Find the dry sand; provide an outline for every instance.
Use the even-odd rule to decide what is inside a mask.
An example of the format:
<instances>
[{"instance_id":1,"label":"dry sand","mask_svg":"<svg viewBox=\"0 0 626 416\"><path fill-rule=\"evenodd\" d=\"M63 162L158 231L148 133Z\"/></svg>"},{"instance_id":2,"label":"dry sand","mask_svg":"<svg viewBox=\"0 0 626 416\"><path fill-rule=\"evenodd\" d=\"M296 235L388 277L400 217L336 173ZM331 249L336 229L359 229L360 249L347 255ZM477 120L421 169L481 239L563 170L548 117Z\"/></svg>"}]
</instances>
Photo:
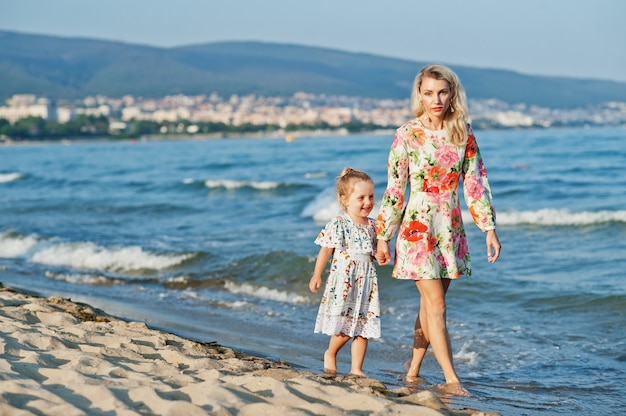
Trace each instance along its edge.
<instances>
[{"instance_id":1,"label":"dry sand","mask_svg":"<svg viewBox=\"0 0 626 416\"><path fill-rule=\"evenodd\" d=\"M4 287L0 286L0 415L91 415L239 415L243 416L282 415L488 415L473 409L451 410L430 391L415 392L407 387L389 391L381 382L368 378L328 377L310 372L296 371L287 364L247 355L215 343L197 342L148 327L145 323L125 321L108 315L87 305L56 297L42 298Z\"/></svg>"}]
</instances>

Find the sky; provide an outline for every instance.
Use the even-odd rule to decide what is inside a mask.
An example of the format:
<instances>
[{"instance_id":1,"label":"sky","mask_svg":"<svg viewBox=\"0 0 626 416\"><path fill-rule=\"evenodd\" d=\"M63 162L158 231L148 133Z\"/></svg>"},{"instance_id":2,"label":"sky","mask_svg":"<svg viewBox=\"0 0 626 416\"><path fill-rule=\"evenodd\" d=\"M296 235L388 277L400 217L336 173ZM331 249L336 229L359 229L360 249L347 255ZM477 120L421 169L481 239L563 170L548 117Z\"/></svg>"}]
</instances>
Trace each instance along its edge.
<instances>
[{"instance_id":1,"label":"sky","mask_svg":"<svg viewBox=\"0 0 626 416\"><path fill-rule=\"evenodd\" d=\"M329 48L350 52L359 52L417 61L486 68L508 69L526 74L626 81L626 0L447 0L443 1L395 0L96 0L0 0L0 29L27 33L121 41L127 43L166 47L236 40L272 42Z\"/></svg>"}]
</instances>

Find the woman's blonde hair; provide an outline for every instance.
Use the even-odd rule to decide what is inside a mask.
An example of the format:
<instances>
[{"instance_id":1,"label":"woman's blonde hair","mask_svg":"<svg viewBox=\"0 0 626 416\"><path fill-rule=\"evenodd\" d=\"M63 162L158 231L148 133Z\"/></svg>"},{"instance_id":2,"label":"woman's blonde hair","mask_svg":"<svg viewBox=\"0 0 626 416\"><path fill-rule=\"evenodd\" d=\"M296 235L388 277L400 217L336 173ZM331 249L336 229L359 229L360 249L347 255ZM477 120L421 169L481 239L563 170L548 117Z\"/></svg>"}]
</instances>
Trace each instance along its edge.
<instances>
[{"instance_id":1,"label":"woman's blonde hair","mask_svg":"<svg viewBox=\"0 0 626 416\"><path fill-rule=\"evenodd\" d=\"M426 112L420 100L419 93L422 82L424 78L430 78L447 81L451 91L451 99L450 104L444 115L445 127L447 131L450 141L457 146L465 145L467 141L468 135L467 121L468 117L467 102L465 90L462 86L458 77L452 70L442 65L429 65L422 68L415 78L411 95L411 110L415 117L419 117Z\"/></svg>"},{"instance_id":2,"label":"woman's blonde hair","mask_svg":"<svg viewBox=\"0 0 626 416\"><path fill-rule=\"evenodd\" d=\"M350 196L354 189L354 184L360 181L368 181L373 183L371 177L365 172L348 167L343 169L337 178L336 189L338 199L342 210L345 211L346 207L344 203L344 199Z\"/></svg>"}]
</instances>

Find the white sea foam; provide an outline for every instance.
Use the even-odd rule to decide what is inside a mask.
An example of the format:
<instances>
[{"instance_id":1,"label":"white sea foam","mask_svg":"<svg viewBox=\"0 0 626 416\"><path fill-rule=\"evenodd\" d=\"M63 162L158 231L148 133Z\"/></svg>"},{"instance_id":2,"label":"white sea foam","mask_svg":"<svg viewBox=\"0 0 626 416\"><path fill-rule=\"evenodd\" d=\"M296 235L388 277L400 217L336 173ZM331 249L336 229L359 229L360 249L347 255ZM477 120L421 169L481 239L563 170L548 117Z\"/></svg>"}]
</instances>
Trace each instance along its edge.
<instances>
[{"instance_id":1,"label":"white sea foam","mask_svg":"<svg viewBox=\"0 0 626 416\"><path fill-rule=\"evenodd\" d=\"M314 200L309 203L303 210L301 214L302 217L311 217L317 223L324 224L331 220L332 218L341 213L341 211L334 188L327 188L316 196ZM368 217L375 218L378 216L379 207L378 202Z\"/></svg>"},{"instance_id":2,"label":"white sea foam","mask_svg":"<svg viewBox=\"0 0 626 416\"><path fill-rule=\"evenodd\" d=\"M319 178L325 177L329 174L327 172L321 171L319 172L308 172L304 174L304 177L308 179Z\"/></svg>"},{"instance_id":3,"label":"white sea foam","mask_svg":"<svg viewBox=\"0 0 626 416\"><path fill-rule=\"evenodd\" d=\"M613 222L626 223L626 210L611 211L607 210L595 211L573 211L566 209L551 209L547 208L531 211L497 211L497 225L502 226L531 225L550 226L580 226L593 225ZM317 223L326 223L341 211L340 210L333 188L327 188L305 207L301 214L302 217L312 217ZM466 225L474 224L470 212L463 208L462 212L463 220ZM379 206L377 205L369 216L373 218L377 217Z\"/></svg>"},{"instance_id":4,"label":"white sea foam","mask_svg":"<svg viewBox=\"0 0 626 416\"><path fill-rule=\"evenodd\" d=\"M497 224L509 226L516 225L566 226L582 226L600 224L613 222L626 223L626 210L612 211L605 210L599 211L582 211L576 212L565 209L541 209L534 211L511 211L497 212Z\"/></svg>"},{"instance_id":5,"label":"white sea foam","mask_svg":"<svg viewBox=\"0 0 626 416\"><path fill-rule=\"evenodd\" d=\"M179 264L191 257L191 255L179 255L157 254L144 251L141 247L137 246L105 248L90 242L84 243L60 243L39 250L30 258L33 262L50 265L61 266L67 266L80 269L96 269L116 272L146 270L162 270Z\"/></svg>"},{"instance_id":6,"label":"white sea foam","mask_svg":"<svg viewBox=\"0 0 626 416\"><path fill-rule=\"evenodd\" d=\"M0 234L0 257L5 258L12 258L24 256L38 244L38 238L34 236L20 236L10 232L6 231L1 233Z\"/></svg>"},{"instance_id":7,"label":"white sea foam","mask_svg":"<svg viewBox=\"0 0 626 416\"><path fill-rule=\"evenodd\" d=\"M217 302L220 306L225 308L242 310L246 309L250 309L251 305L249 302L241 301L237 301L233 302Z\"/></svg>"},{"instance_id":8,"label":"white sea foam","mask_svg":"<svg viewBox=\"0 0 626 416\"><path fill-rule=\"evenodd\" d=\"M23 175L20 173L1 173L0 176L0 183L6 183L14 181L20 179Z\"/></svg>"},{"instance_id":9,"label":"white sea foam","mask_svg":"<svg viewBox=\"0 0 626 416\"><path fill-rule=\"evenodd\" d=\"M95 274L87 273L79 273L75 274L65 273L55 273L48 270L45 274L46 277L56 280L58 280L74 284L89 285L106 285L113 284L114 281L104 276Z\"/></svg>"},{"instance_id":10,"label":"white sea foam","mask_svg":"<svg viewBox=\"0 0 626 416\"><path fill-rule=\"evenodd\" d=\"M471 342L466 342L457 353L453 357L455 361L465 361L466 365L470 367L474 366L478 363L479 355L476 351L471 351L470 346Z\"/></svg>"},{"instance_id":11,"label":"white sea foam","mask_svg":"<svg viewBox=\"0 0 626 416\"><path fill-rule=\"evenodd\" d=\"M275 189L280 186L280 182L264 181L245 181L229 180L224 179L220 180L205 180L205 186L211 189L222 188L229 190L234 190L244 188L251 188L259 190L266 190Z\"/></svg>"},{"instance_id":12,"label":"white sea foam","mask_svg":"<svg viewBox=\"0 0 626 416\"><path fill-rule=\"evenodd\" d=\"M165 281L168 283L181 283L186 284L189 282L189 278L186 276L176 276L174 277L169 278Z\"/></svg>"},{"instance_id":13,"label":"white sea foam","mask_svg":"<svg viewBox=\"0 0 626 416\"><path fill-rule=\"evenodd\" d=\"M245 283L243 284L238 284L228 280L225 284L225 289L232 293L246 295L271 300L294 304L304 304L309 303L309 298L293 293L250 284Z\"/></svg>"},{"instance_id":14,"label":"white sea foam","mask_svg":"<svg viewBox=\"0 0 626 416\"><path fill-rule=\"evenodd\" d=\"M326 223L340 212L340 208L336 197L334 188L327 188L316 196L314 200L309 203L304 209L301 214L302 217L312 217L316 223Z\"/></svg>"},{"instance_id":15,"label":"white sea foam","mask_svg":"<svg viewBox=\"0 0 626 416\"><path fill-rule=\"evenodd\" d=\"M15 258L22 257L35 263L58 266L64 266L78 269L99 270L104 270L116 272L129 272L141 270L163 270L177 265L192 257L194 254L158 254L149 252L138 246L118 247L103 247L91 242L56 242L45 240L34 235L23 236L6 231L0 234L0 257L9 258Z\"/></svg>"}]
</instances>

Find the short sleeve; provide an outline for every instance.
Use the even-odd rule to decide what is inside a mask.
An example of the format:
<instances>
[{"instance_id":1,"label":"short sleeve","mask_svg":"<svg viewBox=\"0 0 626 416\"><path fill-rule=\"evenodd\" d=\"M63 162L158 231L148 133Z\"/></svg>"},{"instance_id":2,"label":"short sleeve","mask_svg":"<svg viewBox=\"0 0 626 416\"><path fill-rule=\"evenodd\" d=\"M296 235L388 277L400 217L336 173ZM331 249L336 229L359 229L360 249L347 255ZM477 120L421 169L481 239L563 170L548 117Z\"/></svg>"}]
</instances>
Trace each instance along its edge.
<instances>
[{"instance_id":1,"label":"short sleeve","mask_svg":"<svg viewBox=\"0 0 626 416\"><path fill-rule=\"evenodd\" d=\"M345 246L345 242L344 223L340 217L336 217L325 225L316 238L314 243L323 247L332 248L341 248Z\"/></svg>"}]
</instances>

